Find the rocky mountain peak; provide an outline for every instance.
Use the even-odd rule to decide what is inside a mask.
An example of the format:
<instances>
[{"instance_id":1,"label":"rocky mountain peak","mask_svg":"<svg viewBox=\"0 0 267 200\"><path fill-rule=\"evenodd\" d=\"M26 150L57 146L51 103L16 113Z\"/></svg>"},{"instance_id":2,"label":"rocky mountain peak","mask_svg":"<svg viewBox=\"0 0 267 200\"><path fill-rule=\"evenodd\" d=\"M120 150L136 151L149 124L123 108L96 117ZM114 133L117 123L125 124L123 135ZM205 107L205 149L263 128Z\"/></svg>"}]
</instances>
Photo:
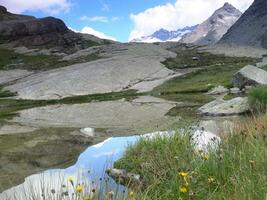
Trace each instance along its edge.
<instances>
[{"instance_id":1,"label":"rocky mountain peak","mask_svg":"<svg viewBox=\"0 0 267 200\"><path fill-rule=\"evenodd\" d=\"M229 3L225 3L222 7L218 9L213 13L211 17L210 17L196 28L195 30L190 33L186 34L181 40L181 42L186 43L191 43L199 45L206 45L213 44L219 41L222 37L227 31L239 18L242 14L240 11L230 4Z\"/></svg>"},{"instance_id":2,"label":"rocky mountain peak","mask_svg":"<svg viewBox=\"0 0 267 200\"><path fill-rule=\"evenodd\" d=\"M228 31L224 36L219 43L224 44L232 44L242 46L247 46L260 47L267 48L267 1L265 0L254 0L253 4L252 4L240 18Z\"/></svg>"},{"instance_id":3,"label":"rocky mountain peak","mask_svg":"<svg viewBox=\"0 0 267 200\"><path fill-rule=\"evenodd\" d=\"M4 13L2 14L7 13L7 9L3 6L0 5L0 14L1 14Z\"/></svg>"}]
</instances>

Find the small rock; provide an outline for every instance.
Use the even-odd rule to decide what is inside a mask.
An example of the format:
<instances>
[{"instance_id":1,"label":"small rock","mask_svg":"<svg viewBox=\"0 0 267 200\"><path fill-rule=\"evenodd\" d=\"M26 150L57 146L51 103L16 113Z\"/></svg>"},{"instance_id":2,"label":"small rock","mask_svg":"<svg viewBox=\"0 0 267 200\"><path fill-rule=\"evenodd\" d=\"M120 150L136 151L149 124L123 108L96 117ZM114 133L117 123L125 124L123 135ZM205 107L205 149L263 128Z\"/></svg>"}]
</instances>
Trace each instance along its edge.
<instances>
[{"instance_id":1,"label":"small rock","mask_svg":"<svg viewBox=\"0 0 267 200\"><path fill-rule=\"evenodd\" d=\"M87 137L94 137L95 135L95 129L93 128L88 127L86 128L80 129L80 132Z\"/></svg>"},{"instance_id":2,"label":"small rock","mask_svg":"<svg viewBox=\"0 0 267 200\"><path fill-rule=\"evenodd\" d=\"M235 87L236 88L231 88L230 90L230 94L240 94L242 92L239 88Z\"/></svg>"},{"instance_id":3,"label":"small rock","mask_svg":"<svg viewBox=\"0 0 267 200\"><path fill-rule=\"evenodd\" d=\"M207 94L210 95L217 95L224 94L228 92L228 89L222 86L218 86L210 90Z\"/></svg>"},{"instance_id":4,"label":"small rock","mask_svg":"<svg viewBox=\"0 0 267 200\"><path fill-rule=\"evenodd\" d=\"M200 60L199 57L192 57L192 60L196 61Z\"/></svg>"}]
</instances>

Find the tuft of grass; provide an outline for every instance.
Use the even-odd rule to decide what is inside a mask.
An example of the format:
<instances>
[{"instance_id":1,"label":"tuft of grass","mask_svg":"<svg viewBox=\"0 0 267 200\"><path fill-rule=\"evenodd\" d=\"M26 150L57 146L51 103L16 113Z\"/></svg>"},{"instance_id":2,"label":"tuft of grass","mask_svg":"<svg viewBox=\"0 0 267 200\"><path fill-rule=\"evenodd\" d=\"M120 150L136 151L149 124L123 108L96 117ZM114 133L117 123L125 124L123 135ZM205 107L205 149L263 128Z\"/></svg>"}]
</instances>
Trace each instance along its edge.
<instances>
[{"instance_id":1,"label":"tuft of grass","mask_svg":"<svg viewBox=\"0 0 267 200\"><path fill-rule=\"evenodd\" d=\"M267 110L267 86L261 86L254 88L250 91L249 96L250 104L253 109L257 112L266 112Z\"/></svg>"},{"instance_id":2,"label":"tuft of grass","mask_svg":"<svg viewBox=\"0 0 267 200\"><path fill-rule=\"evenodd\" d=\"M245 124L240 126L234 135L228 135L223 138L220 148L216 151L211 151L207 154L200 151L195 151L190 141L190 135L183 135L178 133L172 137L162 137L149 140L142 140L128 148L123 158L115 163L116 168L126 169L127 171L140 174L147 186L140 192L144 195L143 199L173 200L182 199L193 199L197 200L208 199L232 199L236 200L251 199L265 199L267 194L267 167L267 128L266 124L267 120L267 115L259 119L249 119ZM179 175L180 172L187 172L188 176L184 178ZM186 192L182 192L180 187L186 187Z\"/></svg>"}]
</instances>

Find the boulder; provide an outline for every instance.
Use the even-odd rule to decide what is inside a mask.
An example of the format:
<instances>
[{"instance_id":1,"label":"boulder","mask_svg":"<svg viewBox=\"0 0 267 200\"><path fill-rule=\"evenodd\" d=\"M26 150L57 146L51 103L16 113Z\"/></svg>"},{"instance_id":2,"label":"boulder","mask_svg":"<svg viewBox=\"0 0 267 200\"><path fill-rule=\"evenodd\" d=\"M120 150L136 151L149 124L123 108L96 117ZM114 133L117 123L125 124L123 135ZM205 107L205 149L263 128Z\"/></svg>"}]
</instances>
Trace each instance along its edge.
<instances>
[{"instance_id":1,"label":"boulder","mask_svg":"<svg viewBox=\"0 0 267 200\"><path fill-rule=\"evenodd\" d=\"M223 94L228 93L228 89L223 86L218 86L210 90L207 94L210 95L219 95Z\"/></svg>"},{"instance_id":2,"label":"boulder","mask_svg":"<svg viewBox=\"0 0 267 200\"><path fill-rule=\"evenodd\" d=\"M249 108L248 98L246 97L239 97L226 101L221 99L213 101L203 106L198 109L199 114L203 115L214 116L223 116L238 115L249 111L250 107Z\"/></svg>"},{"instance_id":3,"label":"boulder","mask_svg":"<svg viewBox=\"0 0 267 200\"><path fill-rule=\"evenodd\" d=\"M267 71L264 70L254 66L248 65L247 65L235 74L232 82L234 86L239 88L241 89L245 88L245 86L265 85L267 85Z\"/></svg>"}]
</instances>

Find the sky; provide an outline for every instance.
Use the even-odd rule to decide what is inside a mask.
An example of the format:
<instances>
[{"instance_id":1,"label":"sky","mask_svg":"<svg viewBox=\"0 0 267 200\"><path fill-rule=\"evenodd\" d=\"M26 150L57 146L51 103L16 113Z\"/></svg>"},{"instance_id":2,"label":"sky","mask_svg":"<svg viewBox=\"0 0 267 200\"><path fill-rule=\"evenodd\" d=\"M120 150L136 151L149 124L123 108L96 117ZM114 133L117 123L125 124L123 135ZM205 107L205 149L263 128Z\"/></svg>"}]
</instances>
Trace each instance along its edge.
<instances>
[{"instance_id":1,"label":"sky","mask_svg":"<svg viewBox=\"0 0 267 200\"><path fill-rule=\"evenodd\" d=\"M122 42L126 42L135 38L139 38L143 36L149 35L162 28L169 30L176 30L183 27L195 25L200 23L207 19L214 11L222 6L227 0L0 0L0 5L4 5L11 12L21 14L32 15L36 17L54 16L63 20L70 29L79 32L92 34L102 38L116 40ZM243 12L252 4L253 0L229 0L227 1Z\"/></svg>"}]
</instances>

